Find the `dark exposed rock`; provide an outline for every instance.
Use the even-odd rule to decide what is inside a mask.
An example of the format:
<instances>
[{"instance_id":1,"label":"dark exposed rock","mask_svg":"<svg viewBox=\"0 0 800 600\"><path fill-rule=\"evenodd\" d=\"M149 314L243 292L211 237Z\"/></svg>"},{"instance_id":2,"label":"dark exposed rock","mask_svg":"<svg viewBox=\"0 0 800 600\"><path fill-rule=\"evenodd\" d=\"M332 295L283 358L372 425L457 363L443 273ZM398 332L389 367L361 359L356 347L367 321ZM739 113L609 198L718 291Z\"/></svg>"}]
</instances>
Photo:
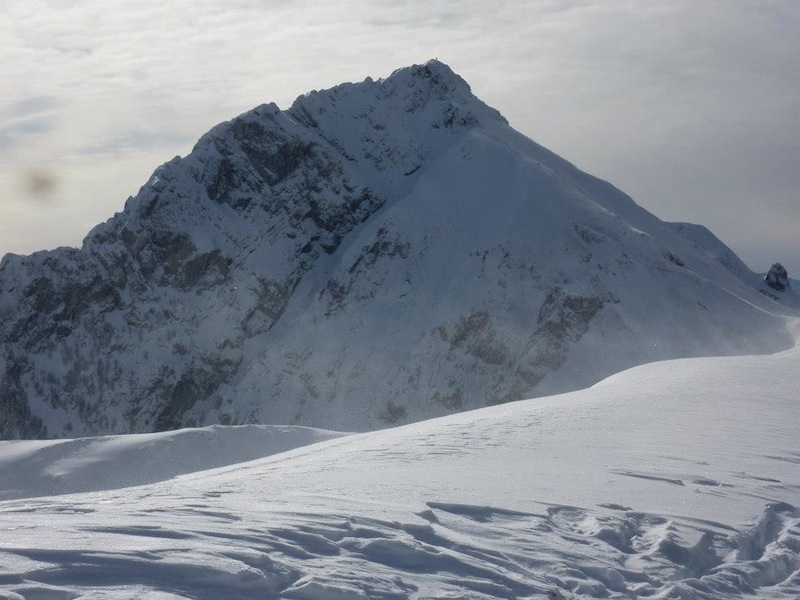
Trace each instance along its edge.
<instances>
[{"instance_id":1,"label":"dark exposed rock","mask_svg":"<svg viewBox=\"0 0 800 600\"><path fill-rule=\"evenodd\" d=\"M780 263L774 263L771 267L764 279L765 283L771 288L777 291L783 291L790 288L790 283L787 271Z\"/></svg>"},{"instance_id":2,"label":"dark exposed rock","mask_svg":"<svg viewBox=\"0 0 800 600\"><path fill-rule=\"evenodd\" d=\"M380 416L380 419L387 424L396 424L407 417L407 411L405 407L390 401L386 405L383 412Z\"/></svg>"},{"instance_id":3,"label":"dark exposed rock","mask_svg":"<svg viewBox=\"0 0 800 600\"><path fill-rule=\"evenodd\" d=\"M536 341L536 351L532 363L534 367L554 371L560 368L566 360L570 345L580 339L588 330L590 322L603 306L605 301L595 296L581 296L567 293L560 286L550 289L539 311L537 326L532 339Z\"/></svg>"},{"instance_id":4,"label":"dark exposed rock","mask_svg":"<svg viewBox=\"0 0 800 600\"><path fill-rule=\"evenodd\" d=\"M498 338L491 323L491 317L487 311L483 310L474 312L467 316L459 319L455 325L450 341L450 352L460 348L466 353L490 365L503 365L508 359L508 350Z\"/></svg>"},{"instance_id":5,"label":"dark exposed rock","mask_svg":"<svg viewBox=\"0 0 800 600\"><path fill-rule=\"evenodd\" d=\"M677 256L670 252L666 252L665 255L668 260L672 263L680 267L685 267L685 265L684 261Z\"/></svg>"},{"instance_id":6,"label":"dark exposed rock","mask_svg":"<svg viewBox=\"0 0 800 600\"><path fill-rule=\"evenodd\" d=\"M9 355L6 359L6 367L5 380L0 382L0 439L24 439L43 438L47 437L47 429L41 418L32 414L26 397L21 391L20 379L30 367L24 357L20 358Z\"/></svg>"}]
</instances>

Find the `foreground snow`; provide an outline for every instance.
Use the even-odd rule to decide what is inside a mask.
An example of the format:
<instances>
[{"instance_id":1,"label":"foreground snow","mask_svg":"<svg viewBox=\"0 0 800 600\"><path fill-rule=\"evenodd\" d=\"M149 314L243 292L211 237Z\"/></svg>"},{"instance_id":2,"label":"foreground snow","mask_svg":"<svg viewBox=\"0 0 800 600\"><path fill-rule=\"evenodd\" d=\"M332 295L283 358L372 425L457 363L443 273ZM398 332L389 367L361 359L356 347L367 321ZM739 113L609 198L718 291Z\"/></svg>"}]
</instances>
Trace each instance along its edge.
<instances>
[{"instance_id":1,"label":"foreground snow","mask_svg":"<svg viewBox=\"0 0 800 600\"><path fill-rule=\"evenodd\" d=\"M800 596L800 451L798 442L800 350L772 356L680 360L653 364L624 372L581 392L494 407L379 432L341 437L257 460L141 486L66 496L35 497L47 492L45 472L59 473L62 486L89 472L73 451L71 463L57 442L14 442L2 446L3 490L19 499L0 501L0 598L289 598L293 599L420 598L796 598ZM128 448L116 458L112 451L88 454L109 473L120 474L112 483L123 486L136 452L157 440L183 440L184 456L209 456L205 445L224 438L230 459L238 436L253 435L253 429L212 428L199 435L176 434L59 443L120 445ZM164 462L170 460L169 444L162 442ZM93 490L103 486L96 477L87 479Z\"/></svg>"}]
</instances>

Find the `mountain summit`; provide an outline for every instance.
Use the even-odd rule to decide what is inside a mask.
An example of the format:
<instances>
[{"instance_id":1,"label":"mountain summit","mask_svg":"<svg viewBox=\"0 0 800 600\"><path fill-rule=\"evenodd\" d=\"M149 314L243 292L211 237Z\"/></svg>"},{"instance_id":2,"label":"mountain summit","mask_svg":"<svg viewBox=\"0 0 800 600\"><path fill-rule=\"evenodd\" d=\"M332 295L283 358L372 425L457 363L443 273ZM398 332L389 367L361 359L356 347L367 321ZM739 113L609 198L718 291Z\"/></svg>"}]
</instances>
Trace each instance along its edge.
<instances>
[{"instance_id":1,"label":"mountain summit","mask_svg":"<svg viewBox=\"0 0 800 600\"><path fill-rule=\"evenodd\" d=\"M6 256L0 264L0 437L56 436L148 431L214 423L299 424L346 430L375 428L479 406L583 387L625 367L667 357L777 351L793 344L786 322L793 312L749 283L752 274L733 269L707 248L725 246L709 233L700 243L695 228L661 222L614 187L587 174L513 130L499 113L476 98L465 81L438 61L397 70L387 78L301 95L287 111L269 103L215 127L200 139L190 154L162 165L121 212L89 233L81 248Z\"/></svg>"}]
</instances>

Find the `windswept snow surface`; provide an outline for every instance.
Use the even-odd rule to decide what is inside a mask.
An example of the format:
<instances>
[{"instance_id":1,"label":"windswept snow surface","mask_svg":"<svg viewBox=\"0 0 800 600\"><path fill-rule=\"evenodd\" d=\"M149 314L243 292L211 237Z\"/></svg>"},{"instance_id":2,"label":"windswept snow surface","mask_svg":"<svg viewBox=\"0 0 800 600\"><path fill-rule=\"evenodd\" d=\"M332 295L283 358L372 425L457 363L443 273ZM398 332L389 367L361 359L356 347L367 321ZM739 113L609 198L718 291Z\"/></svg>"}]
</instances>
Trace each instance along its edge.
<instances>
[{"instance_id":1,"label":"windswept snow surface","mask_svg":"<svg viewBox=\"0 0 800 600\"><path fill-rule=\"evenodd\" d=\"M456 598L726 598L797 599L800 595L800 445L798 441L800 349L772 356L689 359L650 364L620 373L585 391L492 407L387 430L333 439L265 458L138 487L69 495L0 501L0 597L20 599L181 598L391 599ZM3 446L5 473L42 451L43 442ZM154 437L118 438L120 444L148 444ZM204 436L194 436L201 453ZM249 430L234 429L231 438Z\"/></svg>"},{"instance_id":2,"label":"windswept snow surface","mask_svg":"<svg viewBox=\"0 0 800 600\"><path fill-rule=\"evenodd\" d=\"M309 444L341 436L347 434L303 427L250 425L234 427L215 426L166 432L50 441L0 441L0 499L7 499L115 489L163 481L180 475L265 457Z\"/></svg>"}]
</instances>

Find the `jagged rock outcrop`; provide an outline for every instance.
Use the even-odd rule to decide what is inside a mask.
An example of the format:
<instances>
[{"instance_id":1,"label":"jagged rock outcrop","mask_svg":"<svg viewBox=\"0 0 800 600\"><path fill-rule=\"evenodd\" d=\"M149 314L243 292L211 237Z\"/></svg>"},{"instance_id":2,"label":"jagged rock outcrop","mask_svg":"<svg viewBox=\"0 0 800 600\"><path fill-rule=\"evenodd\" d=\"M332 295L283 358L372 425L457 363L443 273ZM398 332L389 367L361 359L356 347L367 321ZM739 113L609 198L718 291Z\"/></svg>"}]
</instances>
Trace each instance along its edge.
<instances>
[{"instance_id":1,"label":"jagged rock outcrop","mask_svg":"<svg viewBox=\"0 0 800 600\"><path fill-rule=\"evenodd\" d=\"M300 97L287 111L266 104L210 130L187 156L163 164L121 212L89 233L81 248L5 257L0 265L0 434L4 438L147 431L211 423L294 423L349 430L370 428L587 385L617 370L646 361L687 355L774 351L792 343L780 308L667 223L662 223L609 184L593 178L514 131L500 114L473 96L468 85L441 62L433 62L400 70L385 79L344 85Z\"/></svg>"},{"instance_id":2,"label":"jagged rock outcrop","mask_svg":"<svg viewBox=\"0 0 800 600\"><path fill-rule=\"evenodd\" d=\"M791 288L787 270L780 263L774 263L764 278L765 284L772 289L781 292Z\"/></svg>"}]
</instances>

